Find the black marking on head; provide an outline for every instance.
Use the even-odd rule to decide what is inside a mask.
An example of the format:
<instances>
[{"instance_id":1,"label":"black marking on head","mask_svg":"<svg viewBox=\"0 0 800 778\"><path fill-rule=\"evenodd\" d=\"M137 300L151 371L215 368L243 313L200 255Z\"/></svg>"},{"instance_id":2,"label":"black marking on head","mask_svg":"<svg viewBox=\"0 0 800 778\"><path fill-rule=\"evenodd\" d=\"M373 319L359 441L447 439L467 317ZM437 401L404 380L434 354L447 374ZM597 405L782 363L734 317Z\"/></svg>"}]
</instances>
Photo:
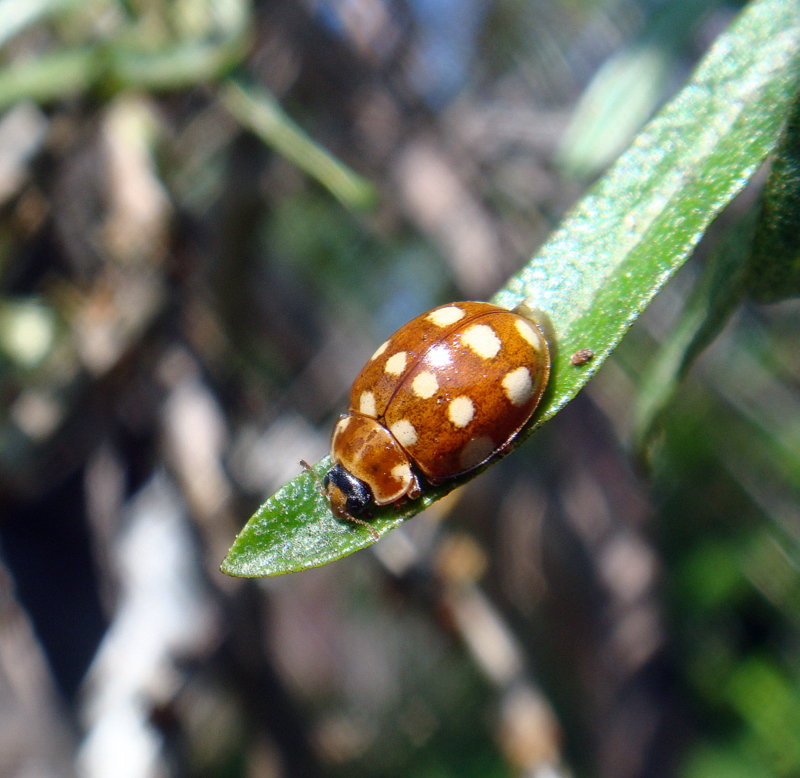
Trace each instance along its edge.
<instances>
[{"instance_id":1,"label":"black marking on head","mask_svg":"<svg viewBox=\"0 0 800 778\"><path fill-rule=\"evenodd\" d=\"M372 492L368 485L354 476L340 464L335 464L323 478L323 485L326 489L330 483L346 496L345 510L352 516L362 515L373 500Z\"/></svg>"}]
</instances>

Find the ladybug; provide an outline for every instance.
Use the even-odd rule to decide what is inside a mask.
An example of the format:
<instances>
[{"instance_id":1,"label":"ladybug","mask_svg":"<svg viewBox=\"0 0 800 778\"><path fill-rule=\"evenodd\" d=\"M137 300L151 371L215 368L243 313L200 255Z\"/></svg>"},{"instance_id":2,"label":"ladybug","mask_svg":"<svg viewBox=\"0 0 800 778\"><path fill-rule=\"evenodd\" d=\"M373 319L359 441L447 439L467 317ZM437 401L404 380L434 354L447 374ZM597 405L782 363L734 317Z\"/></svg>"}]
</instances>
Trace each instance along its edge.
<instances>
[{"instance_id":1,"label":"ladybug","mask_svg":"<svg viewBox=\"0 0 800 778\"><path fill-rule=\"evenodd\" d=\"M404 325L376 350L352 385L348 412L340 418L333 431L331 447L332 466L322 481L322 489L336 516L363 524L359 516L370 514L368 509L419 497L426 485L435 485L469 472L506 449L530 419L541 398L550 373L549 346L539 323L523 305L513 311L483 302L454 302L425 312Z\"/></svg>"}]
</instances>

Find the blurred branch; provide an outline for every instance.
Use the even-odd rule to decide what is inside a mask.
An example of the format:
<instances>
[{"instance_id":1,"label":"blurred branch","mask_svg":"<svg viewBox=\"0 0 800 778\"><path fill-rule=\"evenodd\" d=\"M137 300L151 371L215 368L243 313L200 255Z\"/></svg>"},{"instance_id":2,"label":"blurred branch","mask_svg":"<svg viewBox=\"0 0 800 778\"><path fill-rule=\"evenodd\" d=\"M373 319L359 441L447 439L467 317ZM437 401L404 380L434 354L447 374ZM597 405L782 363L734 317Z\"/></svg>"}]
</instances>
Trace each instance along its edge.
<instances>
[{"instance_id":1,"label":"blurred branch","mask_svg":"<svg viewBox=\"0 0 800 778\"><path fill-rule=\"evenodd\" d=\"M528 662L524 647L509 621L491 598L483 591L480 580L484 576L487 561L484 550L467 535L449 534L444 540L438 539L433 559L426 559L432 539L423 532L414 537L397 533L375 548L375 555L389 575L410 585L425 580L425 585L414 593L424 597L428 611L446 624L457 634L473 663L493 689L497 703L496 739L506 761L520 778L567 778L571 773L563 758L561 746L561 726L557 715ZM455 495L446 504L451 511L457 504ZM431 563L432 577L420 574ZM441 505L430 508L435 516L441 509ZM430 531L435 531L435 524L429 524Z\"/></svg>"}]
</instances>

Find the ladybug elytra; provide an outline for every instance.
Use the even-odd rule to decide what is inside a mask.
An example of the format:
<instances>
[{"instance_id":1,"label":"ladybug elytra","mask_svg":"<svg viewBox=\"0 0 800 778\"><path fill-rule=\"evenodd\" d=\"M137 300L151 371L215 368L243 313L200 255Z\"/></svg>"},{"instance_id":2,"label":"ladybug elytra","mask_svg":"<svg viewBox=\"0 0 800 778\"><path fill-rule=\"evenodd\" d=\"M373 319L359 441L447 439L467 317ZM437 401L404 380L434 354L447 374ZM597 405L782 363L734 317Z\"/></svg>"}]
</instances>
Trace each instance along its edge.
<instances>
[{"instance_id":1,"label":"ladybug elytra","mask_svg":"<svg viewBox=\"0 0 800 778\"><path fill-rule=\"evenodd\" d=\"M323 489L336 516L362 523L357 517L368 513L370 508L418 498L427 484L438 484L471 471L507 448L531 417L540 400L550 374L549 345L539 324L534 317L482 302L455 302L429 310L404 325L376 350L352 385L348 412L336 423L331 442L332 467L323 479Z\"/></svg>"}]
</instances>

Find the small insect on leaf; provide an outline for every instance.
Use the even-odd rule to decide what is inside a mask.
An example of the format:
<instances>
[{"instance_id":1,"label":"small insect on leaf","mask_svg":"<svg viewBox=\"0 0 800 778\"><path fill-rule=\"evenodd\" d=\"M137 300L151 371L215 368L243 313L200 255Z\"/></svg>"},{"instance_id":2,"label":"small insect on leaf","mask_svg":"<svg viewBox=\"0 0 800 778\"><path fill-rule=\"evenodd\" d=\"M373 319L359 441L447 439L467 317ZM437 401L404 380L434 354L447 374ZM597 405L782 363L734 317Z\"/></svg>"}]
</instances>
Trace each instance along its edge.
<instances>
[{"instance_id":1,"label":"small insect on leaf","mask_svg":"<svg viewBox=\"0 0 800 778\"><path fill-rule=\"evenodd\" d=\"M362 524L374 507L397 504L420 497L426 489L474 470L500 451L504 451L530 419L540 401L550 373L550 348L537 320L485 302L455 302L425 312L404 325L376 350L352 385L348 413L337 422L332 439L331 457L333 464L323 480L323 490L336 517Z\"/></svg>"},{"instance_id":2,"label":"small insect on leaf","mask_svg":"<svg viewBox=\"0 0 800 778\"><path fill-rule=\"evenodd\" d=\"M589 348L582 348L573 353L570 360L572 365L579 366L586 364L594 358L595 354L593 350Z\"/></svg>"}]
</instances>

